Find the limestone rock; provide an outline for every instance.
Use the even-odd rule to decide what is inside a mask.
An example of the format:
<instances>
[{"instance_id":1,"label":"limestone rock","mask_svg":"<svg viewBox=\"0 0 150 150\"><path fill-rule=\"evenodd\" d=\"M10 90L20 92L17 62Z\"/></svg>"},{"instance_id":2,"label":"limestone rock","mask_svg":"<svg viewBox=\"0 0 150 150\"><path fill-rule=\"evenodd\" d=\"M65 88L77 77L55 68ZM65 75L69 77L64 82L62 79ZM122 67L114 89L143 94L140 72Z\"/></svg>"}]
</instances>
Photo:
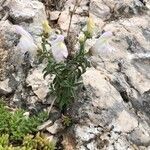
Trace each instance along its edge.
<instances>
[{"instance_id":1,"label":"limestone rock","mask_svg":"<svg viewBox=\"0 0 150 150\"><path fill-rule=\"evenodd\" d=\"M52 20L53 21L58 19L61 12L59 11L52 11L50 14L50 20Z\"/></svg>"},{"instance_id":2,"label":"limestone rock","mask_svg":"<svg viewBox=\"0 0 150 150\"><path fill-rule=\"evenodd\" d=\"M89 69L83 77L84 85L85 85L88 97L84 101L80 100L79 104L77 104L73 107L79 107L78 113L75 115L73 110L72 112L74 117L77 115L78 118L80 118L80 123L75 126L74 130L77 143L77 149L82 149L85 142L87 147L92 150L98 150L101 142L102 148L111 149L111 144L116 140L114 148L119 149L125 150L129 147L132 148L132 145L128 141L125 135L126 133L130 138L130 133L134 132L135 129L140 130L145 127L149 129L147 122L146 125L142 124L139 126L139 118L133 110L129 110L129 106L124 103L123 98L120 94L113 86L110 81L109 76L106 77L102 75L102 72L94 69ZM146 138L147 143L150 135L148 130L143 134L143 138ZM137 140L135 139L131 141L135 144ZM144 143L144 140L141 142Z\"/></svg>"},{"instance_id":3,"label":"limestone rock","mask_svg":"<svg viewBox=\"0 0 150 150\"><path fill-rule=\"evenodd\" d=\"M26 0L28 1L24 0L23 0L21 1L10 1L7 5L7 6L10 10L10 15L15 22L17 23L26 22L31 23L35 21L36 19L37 23L41 23L39 22L43 20L46 19L41 17L45 17L45 13L43 4L35 0L34 1ZM38 18L38 22L37 20Z\"/></svg>"},{"instance_id":4,"label":"limestone rock","mask_svg":"<svg viewBox=\"0 0 150 150\"><path fill-rule=\"evenodd\" d=\"M42 124L43 125L38 126L38 130L43 130L44 129L51 124L52 124L52 121L50 120L47 121Z\"/></svg>"},{"instance_id":5,"label":"limestone rock","mask_svg":"<svg viewBox=\"0 0 150 150\"><path fill-rule=\"evenodd\" d=\"M111 16L110 12L110 8L101 1L93 0L92 0L90 4L90 12L96 16L100 18L106 19L109 18L110 14Z\"/></svg>"},{"instance_id":6,"label":"limestone rock","mask_svg":"<svg viewBox=\"0 0 150 150\"><path fill-rule=\"evenodd\" d=\"M116 126L118 127L115 127L119 129L114 129L119 132L119 131L124 132L129 132L136 128L137 126L138 128L138 123L137 119L127 112L126 111L122 111L122 113L121 111L118 117L115 122L115 126Z\"/></svg>"},{"instance_id":7,"label":"limestone rock","mask_svg":"<svg viewBox=\"0 0 150 150\"><path fill-rule=\"evenodd\" d=\"M50 126L45 129L50 133L53 134L59 133L58 132L63 129L62 122L61 124L61 119L57 120L56 120L53 125Z\"/></svg>"},{"instance_id":8,"label":"limestone rock","mask_svg":"<svg viewBox=\"0 0 150 150\"><path fill-rule=\"evenodd\" d=\"M11 93L12 91L11 87L9 87L9 79L7 79L3 81L0 81L0 95L6 95Z\"/></svg>"},{"instance_id":9,"label":"limestone rock","mask_svg":"<svg viewBox=\"0 0 150 150\"><path fill-rule=\"evenodd\" d=\"M139 146L141 145L148 146L149 146L150 142L150 137L147 133L147 131L143 128L139 129L136 129L132 132L130 136L128 136L129 141L130 140L135 144Z\"/></svg>"},{"instance_id":10,"label":"limestone rock","mask_svg":"<svg viewBox=\"0 0 150 150\"><path fill-rule=\"evenodd\" d=\"M33 92L35 93L40 100L44 101L49 91L49 87L50 79L48 76L45 80L43 77L43 73L42 72L44 68L43 67L45 66L39 66L39 67L32 70L30 72L28 75L27 79L26 80L27 85L31 87L32 87Z\"/></svg>"},{"instance_id":11,"label":"limestone rock","mask_svg":"<svg viewBox=\"0 0 150 150\"><path fill-rule=\"evenodd\" d=\"M16 65L15 61L13 60L15 51L16 49L15 50L15 45L17 42L19 38L19 37L14 31L11 24L7 21L4 21L0 22L0 58L1 62L0 67L0 80L5 80L6 76L8 75L8 71L11 67L10 68L11 64ZM14 61L13 63L11 62Z\"/></svg>"},{"instance_id":12,"label":"limestone rock","mask_svg":"<svg viewBox=\"0 0 150 150\"><path fill-rule=\"evenodd\" d=\"M104 20L114 20L118 18L122 18L132 16L134 15L146 13L146 10L148 6L148 3L146 7L146 2L138 0L128 0L124 1L116 0L108 0L102 1L92 0L90 4L90 12L96 16Z\"/></svg>"}]
</instances>

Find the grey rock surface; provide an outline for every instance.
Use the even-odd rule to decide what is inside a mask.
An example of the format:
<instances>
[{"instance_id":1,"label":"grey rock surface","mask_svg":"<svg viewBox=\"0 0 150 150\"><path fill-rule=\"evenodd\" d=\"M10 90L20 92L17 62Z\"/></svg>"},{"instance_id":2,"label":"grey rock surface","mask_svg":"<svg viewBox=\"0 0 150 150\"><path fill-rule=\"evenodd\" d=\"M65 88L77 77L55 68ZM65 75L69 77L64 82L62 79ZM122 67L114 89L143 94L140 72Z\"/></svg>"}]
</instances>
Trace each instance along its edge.
<instances>
[{"instance_id":1,"label":"grey rock surface","mask_svg":"<svg viewBox=\"0 0 150 150\"><path fill-rule=\"evenodd\" d=\"M63 142L66 150L125 150L150 150L150 62L150 1L146 0L85 0L77 10L77 12L73 19L72 31L78 32L86 23L86 19L89 13L94 18L98 29L96 34L99 38L103 31L111 31L114 35L110 44L115 48L115 52L108 56L102 56L103 62L99 57L92 56L90 60L93 67L87 69L87 71L83 76L84 87L80 92L79 97L68 111L75 123L67 130L67 133L58 133L63 135ZM18 0L12 1L10 0L1 4L0 11L0 95L10 96L11 103L17 103L19 106L25 103L27 107L39 110L37 103L43 103L48 99L49 85L50 77L43 79L42 74L43 66L36 64L32 66L29 62L27 55L23 56L23 60L19 61L17 45L19 41L20 37L13 29L13 24L17 24L25 28L33 37L36 44L41 40L38 35L42 33L42 22L48 17L52 20L57 20L57 24L66 35L69 22L69 7L73 7L74 0L68 0L63 9L50 10L51 16L45 16L47 11L41 2L34 0ZM57 134L57 129L59 129L59 122L57 119L54 124L48 129L52 134ZM95 37L86 44L91 47ZM7 18L7 13L9 13Z\"/></svg>"}]
</instances>

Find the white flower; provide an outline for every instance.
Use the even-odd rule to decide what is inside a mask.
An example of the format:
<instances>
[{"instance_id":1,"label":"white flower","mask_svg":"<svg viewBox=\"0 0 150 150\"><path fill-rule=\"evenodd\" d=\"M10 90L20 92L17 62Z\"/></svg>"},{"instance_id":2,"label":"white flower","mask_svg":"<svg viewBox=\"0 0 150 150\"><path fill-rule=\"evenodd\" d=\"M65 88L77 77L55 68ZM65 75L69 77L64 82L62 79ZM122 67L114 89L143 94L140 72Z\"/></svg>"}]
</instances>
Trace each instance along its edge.
<instances>
[{"instance_id":1,"label":"white flower","mask_svg":"<svg viewBox=\"0 0 150 150\"><path fill-rule=\"evenodd\" d=\"M27 52L29 52L31 57L35 57L37 52L37 48L38 49L34 42L33 38L32 38L31 34L24 29L23 28L23 27L16 25L12 26L14 27L17 34L21 35L20 40L17 46L23 55Z\"/></svg>"},{"instance_id":2,"label":"white flower","mask_svg":"<svg viewBox=\"0 0 150 150\"><path fill-rule=\"evenodd\" d=\"M109 42L113 35L112 32L108 31L109 32L105 32L101 35L99 39L98 38L95 44L94 44L90 51L92 55L93 55L97 56L103 54L107 54L105 55L112 53L115 49L114 48L110 46Z\"/></svg>"},{"instance_id":3,"label":"white flower","mask_svg":"<svg viewBox=\"0 0 150 150\"><path fill-rule=\"evenodd\" d=\"M52 52L54 58L57 62L61 62L65 60L66 59L68 55L68 51L66 45L64 43L64 36L62 35L58 35L56 39L55 40L51 42L51 46Z\"/></svg>"}]
</instances>

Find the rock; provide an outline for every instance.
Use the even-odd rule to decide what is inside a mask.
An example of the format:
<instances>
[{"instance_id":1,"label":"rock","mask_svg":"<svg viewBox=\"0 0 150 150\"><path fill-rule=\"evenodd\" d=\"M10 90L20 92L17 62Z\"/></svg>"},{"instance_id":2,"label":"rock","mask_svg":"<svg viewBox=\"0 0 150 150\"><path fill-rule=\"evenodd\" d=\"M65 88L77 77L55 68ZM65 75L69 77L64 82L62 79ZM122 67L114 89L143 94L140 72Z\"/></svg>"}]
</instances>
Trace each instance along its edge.
<instances>
[{"instance_id":1,"label":"rock","mask_svg":"<svg viewBox=\"0 0 150 150\"><path fill-rule=\"evenodd\" d=\"M25 21L31 22L34 16L35 16L35 12L33 11L33 7L30 2L29 0L27 3L26 3L19 1L21 2L17 1L10 1L10 2L7 7L10 9L10 15L15 22L16 23L18 23L23 21L27 22Z\"/></svg>"},{"instance_id":2,"label":"rock","mask_svg":"<svg viewBox=\"0 0 150 150\"><path fill-rule=\"evenodd\" d=\"M45 124L43 124L39 126L38 125L38 130L43 130L44 129L51 124L52 124L52 121L50 120L47 121L43 123Z\"/></svg>"},{"instance_id":3,"label":"rock","mask_svg":"<svg viewBox=\"0 0 150 150\"><path fill-rule=\"evenodd\" d=\"M19 36L15 33L13 28L11 24L7 21L4 21L0 22L0 58L1 62L0 67L0 80L5 80L8 76L8 72L9 74L12 67L13 69L13 66L17 66L16 62L14 60L16 52L17 53L15 48L15 44L18 42Z\"/></svg>"},{"instance_id":4,"label":"rock","mask_svg":"<svg viewBox=\"0 0 150 150\"><path fill-rule=\"evenodd\" d=\"M54 134L58 133L59 131L63 129L62 122L61 124L61 119L57 120L56 120L53 125L46 128L46 129L49 133Z\"/></svg>"},{"instance_id":5,"label":"rock","mask_svg":"<svg viewBox=\"0 0 150 150\"><path fill-rule=\"evenodd\" d=\"M101 1L93 0L92 0L90 4L90 12L99 18L105 19L109 18L111 14L110 13L110 8Z\"/></svg>"},{"instance_id":6,"label":"rock","mask_svg":"<svg viewBox=\"0 0 150 150\"><path fill-rule=\"evenodd\" d=\"M105 75L105 72L102 73L102 69L99 71L91 68L84 74L83 79L86 90L87 91L88 99L82 100L79 101L79 104L74 104L74 108L78 107L78 113L75 115L72 110L72 116L80 118L80 123L77 124L74 129L76 139L77 143L77 149L87 149L83 147L89 147L89 149L97 150L99 149L98 145L99 141L97 137L101 138L101 142L108 139L109 143L105 144L101 147L108 149L111 147L111 143L117 140L115 143L114 148L120 150L120 149L125 150L129 147L132 148L132 145L129 143L125 134L130 137L130 133L134 132L135 129L140 130L144 127L149 128L146 122L146 125L142 124L139 127L139 118L133 110L129 110L129 106L124 103L122 98L124 98L113 86L111 82L110 76L105 76L108 72ZM148 143L148 141L150 134L148 130L143 134L143 138L145 138ZM137 140L129 139L135 144ZM103 136L109 132L110 136ZM122 138L120 140L120 134ZM130 88L129 86L126 88ZM147 146L147 144L144 145Z\"/></svg>"},{"instance_id":7,"label":"rock","mask_svg":"<svg viewBox=\"0 0 150 150\"><path fill-rule=\"evenodd\" d=\"M0 24L1 38L1 43L0 47L3 48L5 48L7 50L13 47L14 47L17 42L19 38L20 37L16 35L18 34L16 34L12 25L9 21L1 21Z\"/></svg>"},{"instance_id":8,"label":"rock","mask_svg":"<svg viewBox=\"0 0 150 150\"><path fill-rule=\"evenodd\" d=\"M121 105L122 99L118 94L118 93L114 87L109 84L106 77L105 76L101 74L101 72L94 69L94 68L90 68L92 69L89 69L83 77L83 81L85 86L91 85L95 90L96 88L95 94L96 98L94 98L92 102L95 107L98 106L102 108L109 108L118 103L119 104ZM109 96L111 92L112 96L113 94L113 99ZM104 101L104 98L107 97L107 100ZM121 110L121 107L120 108Z\"/></svg>"},{"instance_id":9,"label":"rock","mask_svg":"<svg viewBox=\"0 0 150 150\"><path fill-rule=\"evenodd\" d=\"M31 0L24 0L20 1L11 1L5 5L10 10L9 15L11 19L10 19L13 23L18 24L24 27L24 29L28 31L33 36L35 41L39 44L39 36L42 32L42 23L47 19L44 4L40 2L35 0L30 1Z\"/></svg>"},{"instance_id":10,"label":"rock","mask_svg":"<svg viewBox=\"0 0 150 150\"><path fill-rule=\"evenodd\" d=\"M13 92L12 91L11 87L9 87L9 79L7 79L3 81L0 81L0 95L7 95Z\"/></svg>"},{"instance_id":11,"label":"rock","mask_svg":"<svg viewBox=\"0 0 150 150\"><path fill-rule=\"evenodd\" d=\"M138 127L138 122L136 118L131 116L131 114L127 113L129 112L123 111L121 112L120 112L118 117L115 121L114 125L115 127L115 131L120 132L120 131L125 133L126 132L130 132L137 127Z\"/></svg>"},{"instance_id":12,"label":"rock","mask_svg":"<svg viewBox=\"0 0 150 150\"><path fill-rule=\"evenodd\" d=\"M128 137L128 139L132 141L134 144L138 146L142 146L143 145L147 147L148 145L149 147L150 141L150 135L146 133L148 132L142 127L143 128L137 129L136 129L132 132L131 133Z\"/></svg>"},{"instance_id":13,"label":"rock","mask_svg":"<svg viewBox=\"0 0 150 150\"><path fill-rule=\"evenodd\" d=\"M59 11L54 11L50 12L50 20L52 20L53 21L58 19L61 12Z\"/></svg>"},{"instance_id":14,"label":"rock","mask_svg":"<svg viewBox=\"0 0 150 150\"><path fill-rule=\"evenodd\" d=\"M69 13L69 9L67 9L63 11L60 15L58 20L58 24L62 30L66 33L68 29L69 25L70 18L69 20L70 16ZM86 18L85 16L83 17L77 14L73 16L72 21L71 31L77 33L79 33L82 25L85 21L86 23ZM77 25L78 23L78 27Z\"/></svg>"},{"instance_id":15,"label":"rock","mask_svg":"<svg viewBox=\"0 0 150 150\"><path fill-rule=\"evenodd\" d=\"M4 21L0 21L0 57L1 61L0 70L0 81L4 82L7 77L9 80L9 84L10 88L14 91L13 100L16 104L23 105L20 103L23 103L23 99L30 104L38 100L39 98L35 97L34 96L32 90L27 89L25 84L26 77L29 71L31 66L30 61L28 55L28 53L24 54L21 54L20 49L16 48L20 38L20 35L16 33L16 32L12 23L17 23L21 24L21 26L33 36L34 40L39 42L39 36L42 32L42 22L46 19L46 15L45 11L44 6L41 2L35 1L23 1L8 1L8 3L5 3L5 7L9 8L10 9L9 20ZM40 90L36 91L39 92L40 98L43 98L41 95L43 95ZM27 13L24 11L28 10L28 12ZM35 68L35 64L33 64L32 67L34 66Z\"/></svg>"},{"instance_id":16,"label":"rock","mask_svg":"<svg viewBox=\"0 0 150 150\"><path fill-rule=\"evenodd\" d=\"M125 150L129 148L130 149L129 147L131 147L130 144L128 144L127 140L122 136L117 140L118 141L114 143L114 145L116 149Z\"/></svg>"},{"instance_id":17,"label":"rock","mask_svg":"<svg viewBox=\"0 0 150 150\"><path fill-rule=\"evenodd\" d=\"M137 101L133 102L134 107L138 110L142 112L149 118L150 118L150 90L149 90L145 92L139 97L138 97Z\"/></svg>"},{"instance_id":18,"label":"rock","mask_svg":"<svg viewBox=\"0 0 150 150\"><path fill-rule=\"evenodd\" d=\"M0 67L0 80L3 80L5 78L6 74L6 62L8 61L6 61L8 57L8 52L4 49L0 48L0 58L1 62ZM1 44L1 43L0 42L0 44ZM2 66L2 64L3 64L3 65Z\"/></svg>"},{"instance_id":19,"label":"rock","mask_svg":"<svg viewBox=\"0 0 150 150\"><path fill-rule=\"evenodd\" d=\"M7 5L7 6L10 10L10 16L13 20L15 23L19 23L24 22L32 23L36 21L37 23L41 23L39 22L46 19L45 16L46 16L45 14L44 7L42 3L35 0L31 1L29 0L25 1L27 0L23 0L21 1L10 1ZM38 17L40 18L37 18ZM42 18L43 17L45 18Z\"/></svg>"},{"instance_id":20,"label":"rock","mask_svg":"<svg viewBox=\"0 0 150 150\"><path fill-rule=\"evenodd\" d=\"M123 1L115 0L109 1L111 0L102 1L92 0L90 4L90 13L91 13L96 16L104 20L114 20L120 18L132 16L134 15L146 13L146 9L145 3L143 3L139 0L129 0Z\"/></svg>"},{"instance_id":21,"label":"rock","mask_svg":"<svg viewBox=\"0 0 150 150\"><path fill-rule=\"evenodd\" d=\"M91 124L87 126L82 126L78 125L75 127L76 133L76 135L80 137L79 142L82 141L88 141L93 138L94 138L94 135L99 133L99 130L96 128L94 128L94 124Z\"/></svg>"},{"instance_id":22,"label":"rock","mask_svg":"<svg viewBox=\"0 0 150 150\"><path fill-rule=\"evenodd\" d=\"M50 77L46 77L46 79L44 79L43 74L43 72L42 72L44 68L44 66L42 65L40 66L37 67L39 68L32 69L28 75L27 79L26 80L27 85L29 88L29 86L31 87L33 91L37 96L40 100L44 101L49 91L49 84L51 80Z\"/></svg>"},{"instance_id":23,"label":"rock","mask_svg":"<svg viewBox=\"0 0 150 150\"><path fill-rule=\"evenodd\" d=\"M142 144L143 145L142 149L146 150L149 143L149 138L150 134L149 129L149 91L150 87L149 78L149 45L149 33L147 29L149 28L149 18L145 10L145 6L139 1L130 0L126 1L112 1L108 0L104 1L99 1L93 0L90 4L90 13L96 21L96 25L100 27L101 31L112 31L115 35L112 40L111 45L117 50L109 58L103 59L104 63L99 59L94 57L90 59L97 70L93 69L88 69L86 73L83 76L83 80L87 95L84 94L80 97L78 102L74 104L70 112L75 120L79 121L72 129L75 134L74 135L77 144L75 149L84 150L88 149L93 150L106 149L115 150L140 149ZM87 49L92 45L93 39L87 44ZM137 111L143 115L137 115ZM142 14L141 17L137 16L138 14ZM105 22L108 20L113 20L110 22Z\"/></svg>"},{"instance_id":24,"label":"rock","mask_svg":"<svg viewBox=\"0 0 150 150\"><path fill-rule=\"evenodd\" d=\"M60 16L58 21L58 25L59 24L61 29L65 31L67 31L67 30L69 26L69 21L70 20L66 19L70 17L69 14L68 10L64 11L60 14Z\"/></svg>"},{"instance_id":25,"label":"rock","mask_svg":"<svg viewBox=\"0 0 150 150\"><path fill-rule=\"evenodd\" d=\"M75 138L74 140L73 135L68 132L64 135L63 134L63 139L62 143L64 147L65 150L74 150L76 147Z\"/></svg>"}]
</instances>

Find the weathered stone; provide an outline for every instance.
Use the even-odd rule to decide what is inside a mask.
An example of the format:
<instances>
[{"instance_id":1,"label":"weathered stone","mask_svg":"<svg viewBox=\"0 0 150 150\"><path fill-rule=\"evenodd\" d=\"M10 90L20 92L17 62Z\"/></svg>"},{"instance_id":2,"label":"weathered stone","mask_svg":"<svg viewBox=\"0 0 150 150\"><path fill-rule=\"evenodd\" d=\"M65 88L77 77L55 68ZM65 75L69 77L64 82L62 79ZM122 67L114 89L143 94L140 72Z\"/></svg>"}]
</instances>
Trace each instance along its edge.
<instances>
[{"instance_id":1,"label":"weathered stone","mask_svg":"<svg viewBox=\"0 0 150 150\"><path fill-rule=\"evenodd\" d=\"M76 145L74 137L71 133L67 132L67 134L66 132L64 136L63 134L63 139L62 143L64 147L65 150L74 150L76 147Z\"/></svg>"},{"instance_id":2,"label":"weathered stone","mask_svg":"<svg viewBox=\"0 0 150 150\"><path fill-rule=\"evenodd\" d=\"M53 21L58 19L61 12L59 11L52 11L50 14L50 20L52 20Z\"/></svg>"},{"instance_id":3,"label":"weathered stone","mask_svg":"<svg viewBox=\"0 0 150 150\"><path fill-rule=\"evenodd\" d=\"M43 72L42 72L44 68L44 66L38 66L38 68L36 68L30 71L30 72L26 80L26 82L28 86L32 87L33 92L35 93L40 100L44 101L49 91L49 87L50 79L48 76L46 79L44 79L43 74Z\"/></svg>"},{"instance_id":4,"label":"weathered stone","mask_svg":"<svg viewBox=\"0 0 150 150\"><path fill-rule=\"evenodd\" d=\"M118 118L116 119L114 124L115 128L114 130L120 132L120 131L123 132L130 132L137 127L138 127L138 123L137 119L127 112L126 111L122 111L121 113L120 111Z\"/></svg>"},{"instance_id":5,"label":"weathered stone","mask_svg":"<svg viewBox=\"0 0 150 150\"><path fill-rule=\"evenodd\" d=\"M90 12L96 16L103 19L108 19L110 17L111 13L110 12L110 8L101 1L93 0L92 0L90 4Z\"/></svg>"},{"instance_id":6,"label":"weathered stone","mask_svg":"<svg viewBox=\"0 0 150 150\"><path fill-rule=\"evenodd\" d=\"M60 15L58 20L58 24L62 30L66 33L68 29L70 20L69 17L70 19L69 10L68 8L67 10L63 11ZM81 29L82 23L83 25L86 21L86 17L84 15L83 17L78 14L77 14L73 16L72 21L71 31L77 33L79 33Z\"/></svg>"},{"instance_id":7,"label":"weathered stone","mask_svg":"<svg viewBox=\"0 0 150 150\"><path fill-rule=\"evenodd\" d=\"M51 124L52 124L52 121L50 120L47 121L42 124L43 125L38 126L38 130L43 130L44 129Z\"/></svg>"},{"instance_id":8,"label":"weathered stone","mask_svg":"<svg viewBox=\"0 0 150 150\"><path fill-rule=\"evenodd\" d=\"M124 135L120 134L122 133L124 134L129 133L135 130L136 129L140 129L146 125L142 124L139 128L138 123L138 118L134 112L130 110L130 112L124 103L123 100L119 94L114 88L113 86L109 84L109 80L107 77L103 77L103 75L101 75L101 72L94 69L89 69L85 75L83 77L84 84L86 87L87 93L90 98L90 99L84 101L80 106L78 114L80 119L80 124L76 125L74 129L76 138L78 145L77 144L78 149L82 149L82 146L85 145L88 147L92 150L96 149L96 150L100 149L98 147L98 139L95 137L100 136L100 138L105 138L101 141L106 140L106 137L102 136L104 132L106 135L106 133L110 134L111 139L109 138L108 137L109 144L105 144L102 146L107 148L105 149L109 149L114 140L117 141L114 146L117 149L127 150L127 147L132 147ZM144 133L144 138L148 139L149 135L148 131ZM115 132L122 135L122 139L119 138L119 134L117 137L113 132Z\"/></svg>"},{"instance_id":9,"label":"weathered stone","mask_svg":"<svg viewBox=\"0 0 150 150\"><path fill-rule=\"evenodd\" d=\"M16 65L16 63L14 62L12 63L14 57L15 49L15 44L18 42L19 36L18 37L16 33L15 35L14 29L13 29L11 24L7 21L3 21L1 22L0 23L0 58L1 62L0 67L0 80L4 80L8 74L11 64Z\"/></svg>"},{"instance_id":10,"label":"weathered stone","mask_svg":"<svg viewBox=\"0 0 150 150\"><path fill-rule=\"evenodd\" d=\"M149 146L150 142L150 135L146 133L148 132L142 127L137 129L136 129L132 132L131 133L128 137L129 141L130 140L135 144L139 146L145 145L143 146Z\"/></svg>"},{"instance_id":11,"label":"weathered stone","mask_svg":"<svg viewBox=\"0 0 150 150\"><path fill-rule=\"evenodd\" d=\"M9 79L7 79L3 81L0 81L0 95L6 95L11 93L12 91L12 90L9 86Z\"/></svg>"},{"instance_id":12,"label":"weathered stone","mask_svg":"<svg viewBox=\"0 0 150 150\"><path fill-rule=\"evenodd\" d=\"M62 123L60 118L59 120L56 120L53 125L46 128L46 129L49 133L54 134L58 133L59 131L63 129Z\"/></svg>"},{"instance_id":13,"label":"weathered stone","mask_svg":"<svg viewBox=\"0 0 150 150\"><path fill-rule=\"evenodd\" d=\"M28 1L23 0L21 1L10 1L7 5L7 6L10 10L10 16L16 24L17 23L26 22L31 23L38 19L40 21L38 22L39 24L41 20L40 19L42 18L43 20L46 19L41 17L43 17L45 13L44 9L43 4L39 2L34 0L35 1L26 0ZM42 9L43 15L41 12ZM40 18L37 18L38 17Z\"/></svg>"}]
</instances>

